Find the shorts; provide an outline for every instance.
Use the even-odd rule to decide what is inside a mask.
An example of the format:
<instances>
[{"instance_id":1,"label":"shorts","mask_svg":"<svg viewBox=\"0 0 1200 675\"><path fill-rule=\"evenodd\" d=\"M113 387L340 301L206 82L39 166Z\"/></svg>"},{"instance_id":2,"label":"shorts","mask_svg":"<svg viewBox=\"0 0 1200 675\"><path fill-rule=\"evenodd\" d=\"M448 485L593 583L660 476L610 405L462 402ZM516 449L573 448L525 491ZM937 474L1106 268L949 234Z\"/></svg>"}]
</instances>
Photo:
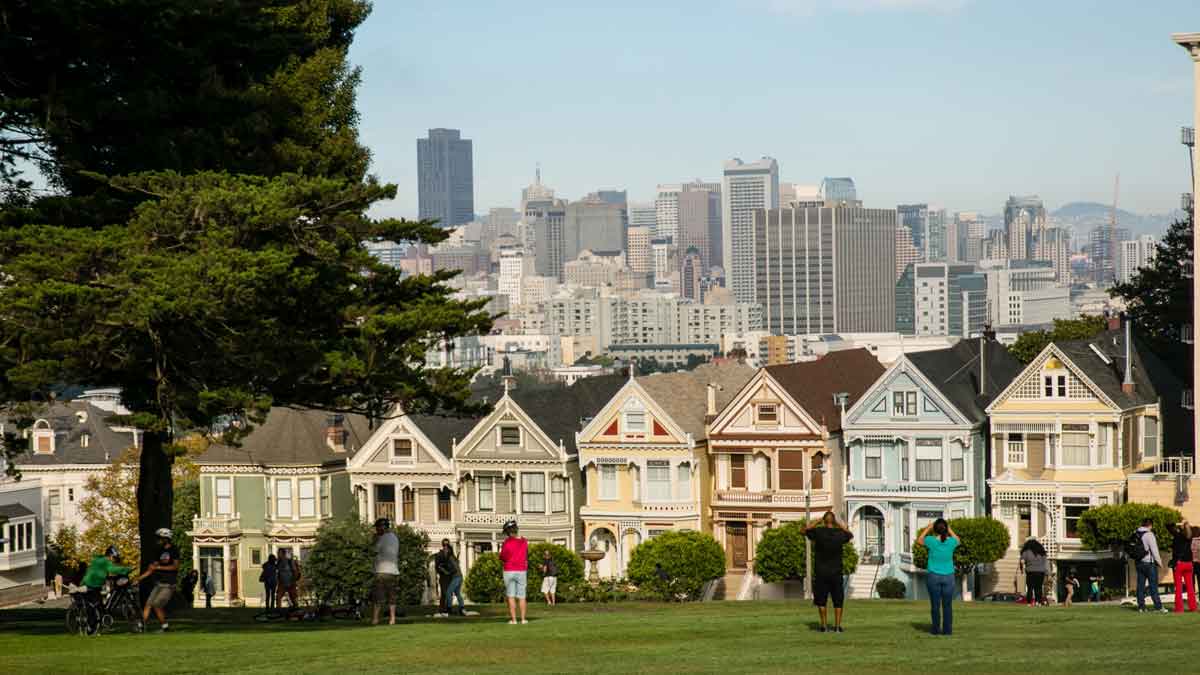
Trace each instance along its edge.
<instances>
[{"instance_id":1,"label":"shorts","mask_svg":"<svg viewBox=\"0 0 1200 675\"><path fill-rule=\"evenodd\" d=\"M377 604L395 605L397 597L397 589L398 575L392 574L384 574L380 573L375 575L372 591L372 600Z\"/></svg>"},{"instance_id":2,"label":"shorts","mask_svg":"<svg viewBox=\"0 0 1200 675\"><path fill-rule=\"evenodd\" d=\"M825 607L831 598L834 608L839 609L843 607L844 601L844 588L841 575L814 575L813 584L813 590L814 604L819 607Z\"/></svg>"},{"instance_id":3,"label":"shorts","mask_svg":"<svg viewBox=\"0 0 1200 675\"><path fill-rule=\"evenodd\" d=\"M541 588L541 592L544 594L548 593L552 594L556 593L557 583L557 577L553 576L543 577Z\"/></svg>"},{"instance_id":4,"label":"shorts","mask_svg":"<svg viewBox=\"0 0 1200 675\"><path fill-rule=\"evenodd\" d=\"M159 609L166 609L174 594L175 587L171 584L161 583L156 583L149 596L147 602L151 607Z\"/></svg>"},{"instance_id":5,"label":"shorts","mask_svg":"<svg viewBox=\"0 0 1200 675\"><path fill-rule=\"evenodd\" d=\"M506 597L522 599L526 598L527 576L527 571L504 571L503 575Z\"/></svg>"}]
</instances>

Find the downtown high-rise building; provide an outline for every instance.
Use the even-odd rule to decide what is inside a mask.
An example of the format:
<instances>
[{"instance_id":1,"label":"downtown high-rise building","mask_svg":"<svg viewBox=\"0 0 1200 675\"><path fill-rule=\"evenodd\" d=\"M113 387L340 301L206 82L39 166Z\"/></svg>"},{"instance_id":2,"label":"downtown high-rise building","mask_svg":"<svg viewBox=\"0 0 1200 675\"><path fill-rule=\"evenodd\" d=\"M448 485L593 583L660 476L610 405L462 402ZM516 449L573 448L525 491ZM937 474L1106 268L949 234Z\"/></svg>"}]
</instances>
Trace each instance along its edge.
<instances>
[{"instance_id":1,"label":"downtown high-rise building","mask_svg":"<svg viewBox=\"0 0 1200 675\"><path fill-rule=\"evenodd\" d=\"M1103 225L1092 229L1089 234L1087 252L1093 281L1106 288L1113 283L1117 276L1117 267L1119 261L1114 259L1114 250L1118 259L1121 251L1121 242L1127 241L1133 238L1127 228L1115 228L1115 241L1113 241L1109 225Z\"/></svg>"},{"instance_id":2,"label":"downtown high-rise building","mask_svg":"<svg viewBox=\"0 0 1200 675\"><path fill-rule=\"evenodd\" d=\"M651 247L654 229L652 225L648 226L644 225L635 226L631 225L627 233L627 263L630 269L635 273L646 276L652 273L654 264Z\"/></svg>"},{"instance_id":3,"label":"downtown high-rise building","mask_svg":"<svg viewBox=\"0 0 1200 675\"><path fill-rule=\"evenodd\" d=\"M652 233L656 226L657 215L655 204L632 203L628 203L628 223L630 228L639 227L649 227Z\"/></svg>"},{"instance_id":4,"label":"downtown high-rise building","mask_svg":"<svg viewBox=\"0 0 1200 675\"><path fill-rule=\"evenodd\" d=\"M722 217L720 192L715 190L693 190L681 192L678 196L678 231L675 240L680 254L694 247L700 257L700 266L705 275L714 262L712 247L713 238L720 238Z\"/></svg>"},{"instance_id":5,"label":"downtown high-rise building","mask_svg":"<svg viewBox=\"0 0 1200 675\"><path fill-rule=\"evenodd\" d=\"M855 184L851 177L825 177L821 183L820 192L824 202L833 205L853 205L859 201Z\"/></svg>"},{"instance_id":6,"label":"downtown high-rise building","mask_svg":"<svg viewBox=\"0 0 1200 675\"><path fill-rule=\"evenodd\" d=\"M722 194L722 242L723 266L727 285L737 302L756 302L757 286L756 275L755 212L765 209L777 209L779 204L779 169L776 160L766 157L758 161L747 163L735 158L724 163Z\"/></svg>"},{"instance_id":7,"label":"downtown high-rise building","mask_svg":"<svg viewBox=\"0 0 1200 675\"><path fill-rule=\"evenodd\" d=\"M900 227L908 230L912 245L917 249L919 261L929 260L926 255L929 237L929 209L926 203L918 204L901 204L897 206L897 216Z\"/></svg>"},{"instance_id":8,"label":"downtown high-rise building","mask_svg":"<svg viewBox=\"0 0 1200 675\"><path fill-rule=\"evenodd\" d=\"M1035 260L1042 260L1051 262L1059 284L1069 286L1072 282L1071 257L1071 232L1065 228L1051 227L1043 230L1033 244L1033 250L1030 257Z\"/></svg>"},{"instance_id":9,"label":"downtown high-rise building","mask_svg":"<svg viewBox=\"0 0 1200 675\"><path fill-rule=\"evenodd\" d=\"M1117 282L1126 283L1130 282L1140 269L1147 267L1154 261L1157 252L1158 238L1152 235L1142 235L1136 238L1119 242L1117 265Z\"/></svg>"},{"instance_id":10,"label":"downtown high-rise building","mask_svg":"<svg viewBox=\"0 0 1200 675\"><path fill-rule=\"evenodd\" d=\"M897 228L896 210L855 207L809 207L797 209L788 208L760 209L753 213L757 302L763 306L764 328L774 334L799 334L853 332L890 332L895 330L895 240Z\"/></svg>"},{"instance_id":11,"label":"downtown high-rise building","mask_svg":"<svg viewBox=\"0 0 1200 675\"><path fill-rule=\"evenodd\" d=\"M895 277L897 282L910 266L921 261L922 257L920 251L913 243L910 229L902 225L897 225L895 233Z\"/></svg>"},{"instance_id":12,"label":"downtown high-rise building","mask_svg":"<svg viewBox=\"0 0 1200 675\"><path fill-rule=\"evenodd\" d=\"M682 193L697 191L715 193L719 197L722 186L718 183L706 182L697 178L691 182L671 184L658 184L655 201L656 217L656 237L669 237L673 239L677 237L679 226L679 209L678 198Z\"/></svg>"},{"instance_id":13,"label":"downtown high-rise building","mask_svg":"<svg viewBox=\"0 0 1200 675\"><path fill-rule=\"evenodd\" d=\"M1005 205L1004 214L1007 253L1009 259L1018 260L1032 259L1036 242L1046 228L1046 213L1042 200L1036 194L1027 196L1010 196Z\"/></svg>"},{"instance_id":14,"label":"downtown high-rise building","mask_svg":"<svg viewBox=\"0 0 1200 675\"><path fill-rule=\"evenodd\" d=\"M983 244L986 234L986 222L975 212L960 212L955 214L958 254L958 260L964 262L975 263L983 258Z\"/></svg>"},{"instance_id":15,"label":"downtown high-rise building","mask_svg":"<svg viewBox=\"0 0 1200 675\"><path fill-rule=\"evenodd\" d=\"M968 338L981 333L987 320L987 276L971 265L934 262L910 265L896 285L896 331L905 335L940 335Z\"/></svg>"},{"instance_id":16,"label":"downtown high-rise building","mask_svg":"<svg viewBox=\"0 0 1200 675\"><path fill-rule=\"evenodd\" d=\"M419 218L424 219L436 219L443 227L451 227L474 221L473 167L472 142L462 138L459 129L429 129L428 138L417 138Z\"/></svg>"}]
</instances>

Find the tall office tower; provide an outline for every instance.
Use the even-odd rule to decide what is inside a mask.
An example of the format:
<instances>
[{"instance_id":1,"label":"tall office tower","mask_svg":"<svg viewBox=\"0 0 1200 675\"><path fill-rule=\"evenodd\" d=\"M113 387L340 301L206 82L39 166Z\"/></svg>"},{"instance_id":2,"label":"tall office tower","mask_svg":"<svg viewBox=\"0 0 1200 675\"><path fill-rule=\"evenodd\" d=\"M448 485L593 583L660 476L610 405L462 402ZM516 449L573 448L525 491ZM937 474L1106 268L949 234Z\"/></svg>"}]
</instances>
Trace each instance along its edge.
<instances>
[{"instance_id":1,"label":"tall office tower","mask_svg":"<svg viewBox=\"0 0 1200 675\"><path fill-rule=\"evenodd\" d=\"M1005 205L1004 215L1007 244L1008 258L1016 260L1030 259L1033 252L1033 245L1046 227L1046 214L1042 200L1036 194L1027 196L1010 196Z\"/></svg>"},{"instance_id":2,"label":"tall office tower","mask_svg":"<svg viewBox=\"0 0 1200 675\"><path fill-rule=\"evenodd\" d=\"M630 269L635 273L645 276L653 272L653 258L651 250L651 241L653 237L653 226L630 226L627 235L627 262Z\"/></svg>"},{"instance_id":3,"label":"tall office tower","mask_svg":"<svg viewBox=\"0 0 1200 675\"><path fill-rule=\"evenodd\" d=\"M534 271L534 260L527 255L523 249L514 247L502 249L499 256L498 290L500 294L506 296L510 307L517 307L525 304L524 291L524 283L525 279L532 276Z\"/></svg>"},{"instance_id":4,"label":"tall office tower","mask_svg":"<svg viewBox=\"0 0 1200 675\"><path fill-rule=\"evenodd\" d=\"M535 262L535 269L538 275L554 277L561 282L563 278L563 264L577 255L577 251L568 252L565 231L566 205L560 200L551 200L547 202L527 202L525 217L530 226L534 240Z\"/></svg>"},{"instance_id":5,"label":"tall office tower","mask_svg":"<svg viewBox=\"0 0 1200 675\"><path fill-rule=\"evenodd\" d=\"M927 260L926 254L929 236L929 210L927 204L902 204L897 206L898 218L901 226L909 231L912 245L916 248L920 261Z\"/></svg>"},{"instance_id":6,"label":"tall office tower","mask_svg":"<svg viewBox=\"0 0 1200 675\"><path fill-rule=\"evenodd\" d=\"M637 227L648 227L652 233L656 226L656 207L652 204L628 203L628 223L630 228Z\"/></svg>"},{"instance_id":7,"label":"tall office tower","mask_svg":"<svg viewBox=\"0 0 1200 675\"><path fill-rule=\"evenodd\" d=\"M986 225L976 212L961 212L956 214L959 255L959 259L963 262L975 263L983 258L983 243L986 233Z\"/></svg>"},{"instance_id":8,"label":"tall office tower","mask_svg":"<svg viewBox=\"0 0 1200 675\"><path fill-rule=\"evenodd\" d=\"M409 246L389 241L368 241L363 244L369 254L379 260L382 264L399 269L401 266L401 260L405 259Z\"/></svg>"},{"instance_id":9,"label":"tall office tower","mask_svg":"<svg viewBox=\"0 0 1200 675\"><path fill-rule=\"evenodd\" d=\"M934 208L929 210L927 224L927 235L923 255L925 261L932 262L940 262L948 260L949 256L948 235L950 228L947 217L947 213L945 209Z\"/></svg>"},{"instance_id":10,"label":"tall office tower","mask_svg":"<svg viewBox=\"0 0 1200 675\"><path fill-rule=\"evenodd\" d=\"M1158 239L1152 235L1142 235L1134 239L1119 242L1117 268L1117 280L1122 283L1128 283L1137 274L1139 269L1149 266L1153 261L1157 253Z\"/></svg>"},{"instance_id":11,"label":"tall office tower","mask_svg":"<svg viewBox=\"0 0 1200 675\"><path fill-rule=\"evenodd\" d=\"M564 234L566 260L572 259L584 250L612 252L625 250L625 208L621 205L595 200L568 203L565 210Z\"/></svg>"},{"instance_id":12,"label":"tall office tower","mask_svg":"<svg viewBox=\"0 0 1200 675\"><path fill-rule=\"evenodd\" d=\"M988 320L994 326L1050 324L1055 318L1069 318L1072 314L1069 288L1058 283L1052 264L1048 261L1032 260L1005 260L986 268L988 303Z\"/></svg>"},{"instance_id":13,"label":"tall office tower","mask_svg":"<svg viewBox=\"0 0 1200 675\"><path fill-rule=\"evenodd\" d=\"M682 258L680 277L681 296L698 302L703 300L701 282L706 268L703 264L700 252L694 247L688 247Z\"/></svg>"},{"instance_id":14,"label":"tall office tower","mask_svg":"<svg viewBox=\"0 0 1200 675\"><path fill-rule=\"evenodd\" d=\"M673 276L678 270L676 248L670 238L658 237L651 240L651 251L653 262L654 288L665 290L671 286Z\"/></svg>"},{"instance_id":15,"label":"tall office tower","mask_svg":"<svg viewBox=\"0 0 1200 675\"><path fill-rule=\"evenodd\" d=\"M1050 261L1054 269L1059 284L1069 286L1072 282L1071 259L1071 244L1070 231L1064 228L1053 227L1045 229L1034 243L1034 249L1031 256L1032 259Z\"/></svg>"},{"instance_id":16,"label":"tall office tower","mask_svg":"<svg viewBox=\"0 0 1200 675\"><path fill-rule=\"evenodd\" d=\"M538 209L552 206L555 201L555 191L551 188L542 184L539 166L535 170L535 182L522 189L521 207L520 211L522 216L529 215L530 208Z\"/></svg>"},{"instance_id":17,"label":"tall office tower","mask_svg":"<svg viewBox=\"0 0 1200 675\"><path fill-rule=\"evenodd\" d=\"M814 185L790 183L781 183L779 205L784 208L800 208L824 205L824 200L821 194L821 189L819 185Z\"/></svg>"},{"instance_id":18,"label":"tall office tower","mask_svg":"<svg viewBox=\"0 0 1200 675\"><path fill-rule=\"evenodd\" d=\"M471 222L474 218L472 141L461 138L460 131L455 129L429 129L428 138L417 139L419 215L421 219L437 219L442 227L453 226Z\"/></svg>"},{"instance_id":19,"label":"tall office tower","mask_svg":"<svg viewBox=\"0 0 1200 675\"><path fill-rule=\"evenodd\" d=\"M859 201L854 181L849 177L825 177L821 184L820 193L823 199L827 204L836 205L846 204L851 205Z\"/></svg>"},{"instance_id":20,"label":"tall office tower","mask_svg":"<svg viewBox=\"0 0 1200 675\"><path fill-rule=\"evenodd\" d=\"M942 263L918 263L907 269L896 286L896 332L908 335L941 335L965 338L981 333L987 320L987 276L971 265L961 265Z\"/></svg>"},{"instance_id":21,"label":"tall office tower","mask_svg":"<svg viewBox=\"0 0 1200 675\"><path fill-rule=\"evenodd\" d=\"M727 285L730 287L737 302L756 302L756 281L755 212L760 209L777 209L779 193L778 163L773 158L765 157L758 161L747 164L736 158L725 162L722 193L722 240L723 266Z\"/></svg>"},{"instance_id":22,"label":"tall office tower","mask_svg":"<svg viewBox=\"0 0 1200 675\"><path fill-rule=\"evenodd\" d=\"M675 240L680 251L686 251L690 248L695 248L700 256L702 269L706 273L713 263L710 235L715 230L719 232L722 215L720 193L716 191L700 190L683 191L677 196L678 208L678 233Z\"/></svg>"},{"instance_id":23,"label":"tall office tower","mask_svg":"<svg viewBox=\"0 0 1200 675\"><path fill-rule=\"evenodd\" d=\"M627 205L627 192L624 190L599 190L587 195L586 200L599 201L610 204L619 205L623 207Z\"/></svg>"},{"instance_id":24,"label":"tall office tower","mask_svg":"<svg viewBox=\"0 0 1200 675\"><path fill-rule=\"evenodd\" d=\"M678 216L679 210L678 199L679 195L686 192L701 191L720 194L721 184L705 182L697 178L691 182L675 184L658 184L655 202L656 214L656 236L676 238L678 234L679 221Z\"/></svg>"},{"instance_id":25,"label":"tall office tower","mask_svg":"<svg viewBox=\"0 0 1200 675\"><path fill-rule=\"evenodd\" d=\"M895 328L895 243L897 222L895 210L854 207L810 207L801 209L761 209L754 212L756 275L756 295L764 309L764 327L772 334L789 334L856 332L892 332Z\"/></svg>"},{"instance_id":26,"label":"tall office tower","mask_svg":"<svg viewBox=\"0 0 1200 675\"><path fill-rule=\"evenodd\" d=\"M986 238L982 241L981 260L1002 260L1009 259L1008 242L1008 238L1005 230L993 229L988 232Z\"/></svg>"},{"instance_id":27,"label":"tall office tower","mask_svg":"<svg viewBox=\"0 0 1200 675\"><path fill-rule=\"evenodd\" d=\"M1109 225L1102 225L1091 230L1087 249L1093 281L1106 287L1112 284L1116 276L1116 261L1111 260L1112 245L1110 241ZM1132 239L1129 229L1119 228L1116 230L1117 248L1119 252L1122 242Z\"/></svg>"},{"instance_id":28,"label":"tall office tower","mask_svg":"<svg viewBox=\"0 0 1200 675\"><path fill-rule=\"evenodd\" d=\"M906 227L898 225L894 236L895 264L895 277L897 282L910 265L921 261L921 252L914 244L911 237L911 231Z\"/></svg>"}]
</instances>

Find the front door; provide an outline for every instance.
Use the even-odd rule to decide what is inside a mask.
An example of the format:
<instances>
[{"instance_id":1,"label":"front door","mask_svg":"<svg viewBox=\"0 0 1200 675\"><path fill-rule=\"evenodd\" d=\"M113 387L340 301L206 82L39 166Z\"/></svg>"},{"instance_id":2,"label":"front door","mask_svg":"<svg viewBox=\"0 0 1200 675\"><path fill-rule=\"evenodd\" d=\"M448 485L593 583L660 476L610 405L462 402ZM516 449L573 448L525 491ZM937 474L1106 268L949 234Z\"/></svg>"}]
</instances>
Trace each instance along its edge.
<instances>
[{"instance_id":1,"label":"front door","mask_svg":"<svg viewBox=\"0 0 1200 675\"><path fill-rule=\"evenodd\" d=\"M746 567L748 558L748 548L747 527L744 522L732 522L727 525L727 535L730 551L730 566L735 569L743 569Z\"/></svg>"},{"instance_id":2,"label":"front door","mask_svg":"<svg viewBox=\"0 0 1200 675\"><path fill-rule=\"evenodd\" d=\"M1031 510L1029 504L1018 506L1018 537L1017 542L1018 548L1031 537Z\"/></svg>"},{"instance_id":3,"label":"front door","mask_svg":"<svg viewBox=\"0 0 1200 675\"><path fill-rule=\"evenodd\" d=\"M230 585L229 596L230 601L238 599L239 595L238 560L232 559L229 564Z\"/></svg>"}]
</instances>

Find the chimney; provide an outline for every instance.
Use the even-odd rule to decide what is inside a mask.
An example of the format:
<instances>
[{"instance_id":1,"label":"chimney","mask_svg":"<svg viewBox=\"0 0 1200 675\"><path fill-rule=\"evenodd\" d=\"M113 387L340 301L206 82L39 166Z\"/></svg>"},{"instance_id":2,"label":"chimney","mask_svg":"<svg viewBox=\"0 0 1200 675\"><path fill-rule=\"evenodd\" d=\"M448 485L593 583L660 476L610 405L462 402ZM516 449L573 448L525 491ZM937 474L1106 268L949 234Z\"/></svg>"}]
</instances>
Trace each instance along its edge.
<instances>
[{"instance_id":1,"label":"chimney","mask_svg":"<svg viewBox=\"0 0 1200 675\"><path fill-rule=\"evenodd\" d=\"M1133 394L1135 390L1135 386L1132 376L1132 347L1131 322L1127 317L1124 321L1125 355L1125 366L1124 379L1122 385L1122 391L1127 394ZM1121 322L1121 318L1118 316L1116 321Z\"/></svg>"},{"instance_id":2,"label":"chimney","mask_svg":"<svg viewBox=\"0 0 1200 675\"><path fill-rule=\"evenodd\" d=\"M716 400L716 394L718 389L718 385L709 382L706 386L706 416L709 420L713 419L717 415Z\"/></svg>"},{"instance_id":3,"label":"chimney","mask_svg":"<svg viewBox=\"0 0 1200 675\"><path fill-rule=\"evenodd\" d=\"M987 363L986 359L987 353L987 345L988 339L985 332L980 336L979 359L980 364L979 383L979 395L984 397L987 393Z\"/></svg>"},{"instance_id":4,"label":"chimney","mask_svg":"<svg viewBox=\"0 0 1200 675\"><path fill-rule=\"evenodd\" d=\"M345 452L346 448L345 442L346 438L346 432L344 424L344 417L340 414L328 415L325 433L326 442L330 449L335 452Z\"/></svg>"},{"instance_id":5,"label":"chimney","mask_svg":"<svg viewBox=\"0 0 1200 675\"><path fill-rule=\"evenodd\" d=\"M1110 331L1117 331L1121 329L1121 315L1117 313L1106 314L1107 324L1107 329Z\"/></svg>"}]
</instances>

